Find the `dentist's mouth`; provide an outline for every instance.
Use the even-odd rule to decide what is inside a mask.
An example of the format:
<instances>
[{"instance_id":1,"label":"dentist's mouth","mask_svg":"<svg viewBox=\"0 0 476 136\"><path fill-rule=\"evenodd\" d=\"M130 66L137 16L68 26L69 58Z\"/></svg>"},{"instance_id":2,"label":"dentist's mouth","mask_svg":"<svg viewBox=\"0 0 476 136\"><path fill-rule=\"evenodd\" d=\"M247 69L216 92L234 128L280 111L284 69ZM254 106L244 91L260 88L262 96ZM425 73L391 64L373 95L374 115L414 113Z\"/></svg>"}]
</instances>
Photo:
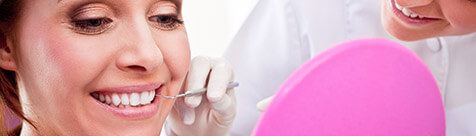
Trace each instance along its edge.
<instances>
[{"instance_id":1,"label":"dentist's mouth","mask_svg":"<svg viewBox=\"0 0 476 136\"><path fill-rule=\"evenodd\" d=\"M145 86L138 86L118 88L109 89L101 90L90 93L91 98L101 107L107 111L112 113L117 116L127 119L134 119L132 120L150 118L156 114L159 108L159 101L160 97L154 96L161 93L165 88L161 85L147 85Z\"/></svg>"},{"instance_id":2,"label":"dentist's mouth","mask_svg":"<svg viewBox=\"0 0 476 136\"><path fill-rule=\"evenodd\" d=\"M407 23L407 24L420 25L427 24L436 21L440 20L440 19L428 17L419 14L414 12L407 8L405 8L399 5L394 1L396 0L389 0L391 6L395 15L401 20Z\"/></svg>"}]
</instances>

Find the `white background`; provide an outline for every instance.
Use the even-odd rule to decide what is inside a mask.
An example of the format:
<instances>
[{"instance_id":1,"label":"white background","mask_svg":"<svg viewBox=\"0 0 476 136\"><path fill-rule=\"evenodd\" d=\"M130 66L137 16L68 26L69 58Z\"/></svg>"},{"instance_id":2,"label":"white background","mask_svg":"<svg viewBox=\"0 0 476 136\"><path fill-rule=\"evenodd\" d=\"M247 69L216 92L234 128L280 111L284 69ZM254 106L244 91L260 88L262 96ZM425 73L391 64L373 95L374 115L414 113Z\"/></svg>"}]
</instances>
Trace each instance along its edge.
<instances>
[{"instance_id":1,"label":"white background","mask_svg":"<svg viewBox=\"0 0 476 136\"><path fill-rule=\"evenodd\" d=\"M191 49L192 57L199 55L217 57L221 56L232 38L248 15L258 0L183 0L182 13L187 31Z\"/></svg>"}]
</instances>

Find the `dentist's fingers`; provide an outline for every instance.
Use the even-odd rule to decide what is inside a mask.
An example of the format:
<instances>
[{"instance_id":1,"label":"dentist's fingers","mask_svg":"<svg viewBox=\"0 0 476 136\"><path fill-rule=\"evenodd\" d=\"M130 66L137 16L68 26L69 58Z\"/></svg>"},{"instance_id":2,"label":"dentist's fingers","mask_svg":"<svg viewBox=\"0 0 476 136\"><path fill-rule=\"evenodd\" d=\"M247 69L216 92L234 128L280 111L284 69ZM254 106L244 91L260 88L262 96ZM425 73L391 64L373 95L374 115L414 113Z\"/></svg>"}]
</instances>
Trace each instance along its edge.
<instances>
[{"instance_id":1,"label":"dentist's fingers","mask_svg":"<svg viewBox=\"0 0 476 136\"><path fill-rule=\"evenodd\" d=\"M184 99L177 99L176 102L176 104L174 105L178 111L179 115L180 115L180 119L182 119L183 123L186 125L190 125L194 123L195 121L195 109L193 108L188 107L185 103Z\"/></svg>"},{"instance_id":2,"label":"dentist's fingers","mask_svg":"<svg viewBox=\"0 0 476 136\"><path fill-rule=\"evenodd\" d=\"M220 102L223 97L227 91L227 87L229 83L233 82L233 70L230 63L224 59L214 59L212 63L212 69L209 76L209 79L207 87L207 98L210 103L215 103Z\"/></svg>"},{"instance_id":3,"label":"dentist's fingers","mask_svg":"<svg viewBox=\"0 0 476 136\"><path fill-rule=\"evenodd\" d=\"M256 106L258 109L258 110L262 112L266 110L266 109L269 105L273 99L274 98L274 94L273 96L271 96L262 100L258 102Z\"/></svg>"},{"instance_id":4,"label":"dentist's fingers","mask_svg":"<svg viewBox=\"0 0 476 136\"><path fill-rule=\"evenodd\" d=\"M236 97L235 97L233 89L228 89L227 93L224 95L222 99L217 102L213 103L210 103L215 121L216 121L217 125L222 126L226 126L232 123L236 114Z\"/></svg>"},{"instance_id":5,"label":"dentist's fingers","mask_svg":"<svg viewBox=\"0 0 476 136\"><path fill-rule=\"evenodd\" d=\"M234 93L233 88L228 89L227 87L229 83L233 82L233 70L230 63L224 59L215 59L212 63L212 70L211 70L207 87L207 99L211 106L213 114L216 120L217 125L224 126L231 124L235 116L236 110L236 101Z\"/></svg>"},{"instance_id":6,"label":"dentist's fingers","mask_svg":"<svg viewBox=\"0 0 476 136\"><path fill-rule=\"evenodd\" d=\"M184 110L183 115L182 114L183 120L185 125L190 125L194 123L195 121L195 110L191 108L186 108L186 110Z\"/></svg>"},{"instance_id":7,"label":"dentist's fingers","mask_svg":"<svg viewBox=\"0 0 476 136\"><path fill-rule=\"evenodd\" d=\"M196 57L192 60L190 70L188 74L187 82L187 86L186 90L188 91L198 89L205 87L209 73L210 73L211 65L210 59L207 57L201 56L197 56L199 57ZM201 95L194 95L196 96L185 97L185 103L188 107L192 108L196 108L201 103L202 97Z\"/></svg>"}]
</instances>

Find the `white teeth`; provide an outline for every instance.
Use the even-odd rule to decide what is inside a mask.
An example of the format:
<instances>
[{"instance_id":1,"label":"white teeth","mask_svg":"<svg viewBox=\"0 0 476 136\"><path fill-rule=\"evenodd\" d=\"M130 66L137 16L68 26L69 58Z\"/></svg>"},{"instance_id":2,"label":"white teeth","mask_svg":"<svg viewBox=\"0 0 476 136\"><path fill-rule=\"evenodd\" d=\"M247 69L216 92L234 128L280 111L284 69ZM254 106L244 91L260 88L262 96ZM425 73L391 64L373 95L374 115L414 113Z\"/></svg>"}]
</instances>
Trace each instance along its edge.
<instances>
[{"instance_id":1,"label":"white teeth","mask_svg":"<svg viewBox=\"0 0 476 136\"><path fill-rule=\"evenodd\" d=\"M395 2L395 5L397 9L402 10L403 7L402 7Z\"/></svg>"},{"instance_id":2,"label":"white teeth","mask_svg":"<svg viewBox=\"0 0 476 136\"><path fill-rule=\"evenodd\" d=\"M130 104L129 100L129 96L126 94L122 94L121 99L121 103L124 105L129 105Z\"/></svg>"},{"instance_id":3,"label":"white teeth","mask_svg":"<svg viewBox=\"0 0 476 136\"><path fill-rule=\"evenodd\" d=\"M127 94L129 93L126 93L119 94L117 93L113 93L109 95L107 95L99 93L92 93L92 96L97 99L97 100L109 105L121 108L125 108L133 106L140 106L144 105L149 104L154 100L155 96L155 90L150 91L139 92Z\"/></svg>"},{"instance_id":4,"label":"white teeth","mask_svg":"<svg viewBox=\"0 0 476 136\"><path fill-rule=\"evenodd\" d=\"M99 94L99 100L102 102L106 101L105 100L105 98L103 94Z\"/></svg>"},{"instance_id":5,"label":"white teeth","mask_svg":"<svg viewBox=\"0 0 476 136\"><path fill-rule=\"evenodd\" d=\"M421 18L425 18L417 14L411 13L408 9L404 8L402 9L404 10L401 10L403 14L409 17L413 18L417 18L417 17L421 19Z\"/></svg>"},{"instance_id":6,"label":"white teeth","mask_svg":"<svg viewBox=\"0 0 476 136\"><path fill-rule=\"evenodd\" d=\"M112 93L112 101L115 106L119 106L117 105L121 104L121 98L117 95L119 94L114 93L113 95Z\"/></svg>"},{"instance_id":7,"label":"white teeth","mask_svg":"<svg viewBox=\"0 0 476 136\"><path fill-rule=\"evenodd\" d=\"M145 91L141 93L140 96L140 104L146 104L150 103L149 98L149 92Z\"/></svg>"},{"instance_id":8,"label":"white teeth","mask_svg":"<svg viewBox=\"0 0 476 136\"><path fill-rule=\"evenodd\" d=\"M149 99L147 99L151 102L152 102L155 96L155 90L153 90L149 92Z\"/></svg>"},{"instance_id":9,"label":"white teeth","mask_svg":"<svg viewBox=\"0 0 476 136\"><path fill-rule=\"evenodd\" d=\"M106 95L105 94L106 104L111 104L112 100L110 96Z\"/></svg>"},{"instance_id":10,"label":"white teeth","mask_svg":"<svg viewBox=\"0 0 476 136\"><path fill-rule=\"evenodd\" d=\"M138 93L131 93L130 98L130 105L132 106L136 106L140 104L140 97Z\"/></svg>"},{"instance_id":11,"label":"white teeth","mask_svg":"<svg viewBox=\"0 0 476 136\"><path fill-rule=\"evenodd\" d=\"M405 8L403 8L402 13L406 15L406 16L410 16L411 14L412 13Z\"/></svg>"},{"instance_id":12,"label":"white teeth","mask_svg":"<svg viewBox=\"0 0 476 136\"><path fill-rule=\"evenodd\" d=\"M399 10L405 15L412 18L420 18L420 19L424 18L424 17L417 14L413 13L409 10L407 8L403 8L403 7L399 5L395 2L395 7Z\"/></svg>"}]
</instances>

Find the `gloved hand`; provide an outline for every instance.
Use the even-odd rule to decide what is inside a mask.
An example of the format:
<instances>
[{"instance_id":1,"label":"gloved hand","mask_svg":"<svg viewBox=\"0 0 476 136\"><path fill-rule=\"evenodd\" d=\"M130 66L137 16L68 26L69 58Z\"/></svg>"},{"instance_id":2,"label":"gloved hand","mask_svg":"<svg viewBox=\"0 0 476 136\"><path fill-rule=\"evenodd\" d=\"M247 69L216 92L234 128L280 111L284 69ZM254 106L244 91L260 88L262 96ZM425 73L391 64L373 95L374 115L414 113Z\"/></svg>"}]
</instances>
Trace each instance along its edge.
<instances>
[{"instance_id":1,"label":"gloved hand","mask_svg":"<svg viewBox=\"0 0 476 136\"><path fill-rule=\"evenodd\" d=\"M167 135L172 136L176 135L183 136L223 136L227 134L230 129L236 113L236 100L233 89L227 89L227 85L234 80L232 68L228 61L221 59L214 59L207 57L200 56L194 58L191 63L191 67L185 84L186 88L185 90L193 90L205 87L207 88L206 94L187 97L177 99L173 108L166 121L165 128Z\"/></svg>"},{"instance_id":2,"label":"gloved hand","mask_svg":"<svg viewBox=\"0 0 476 136\"><path fill-rule=\"evenodd\" d=\"M256 106L259 111L264 112L271 102L273 100L274 96L275 95L268 97L258 102Z\"/></svg>"}]
</instances>

